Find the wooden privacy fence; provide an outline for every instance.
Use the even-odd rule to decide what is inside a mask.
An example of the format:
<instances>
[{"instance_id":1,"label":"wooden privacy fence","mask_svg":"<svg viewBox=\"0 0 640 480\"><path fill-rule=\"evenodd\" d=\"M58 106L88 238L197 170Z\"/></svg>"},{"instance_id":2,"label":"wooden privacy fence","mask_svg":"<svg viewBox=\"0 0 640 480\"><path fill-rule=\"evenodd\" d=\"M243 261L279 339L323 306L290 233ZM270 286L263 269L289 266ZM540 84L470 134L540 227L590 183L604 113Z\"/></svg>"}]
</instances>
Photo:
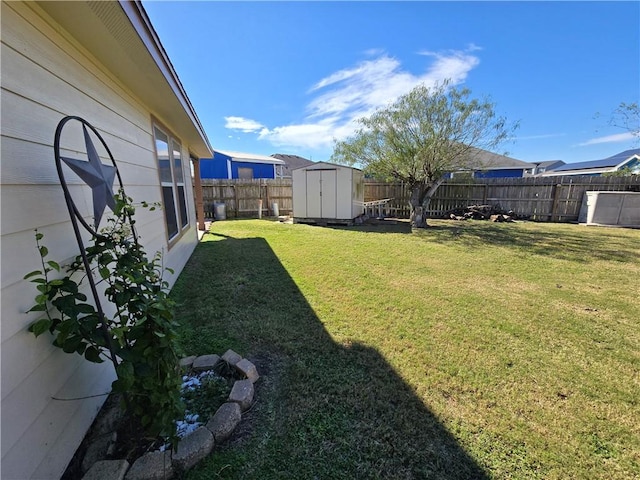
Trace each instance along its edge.
<instances>
[{"instance_id":1,"label":"wooden privacy fence","mask_svg":"<svg viewBox=\"0 0 640 480\"><path fill-rule=\"evenodd\" d=\"M518 215L529 216L532 220L543 221L566 222L577 221L585 191L640 191L640 175L625 177L575 176L508 178L485 179L464 183L453 180L445 181L437 190L428 207L427 213L430 218L441 217L451 210L476 204L498 205L505 210L512 210ZM395 197L389 204L390 211L398 213L397 217L405 217L409 215L408 203L409 193L407 186L401 183L388 183L365 181L365 201L381 198Z\"/></svg>"},{"instance_id":2,"label":"wooden privacy fence","mask_svg":"<svg viewBox=\"0 0 640 480\"><path fill-rule=\"evenodd\" d=\"M205 217L214 218L215 203L224 203L227 217L242 217L257 216L260 202L262 200L262 214L266 216L274 215L273 203L277 203L280 215L291 213L293 208L292 195L292 179L256 179L248 180L232 179L201 179Z\"/></svg>"},{"instance_id":3,"label":"wooden privacy fence","mask_svg":"<svg viewBox=\"0 0 640 480\"><path fill-rule=\"evenodd\" d=\"M476 204L498 205L502 208L538 221L570 222L577 221L585 191L640 191L640 175L627 177L569 176L484 179L465 183L448 180L438 188L428 207L427 214L432 218L441 217L451 210ZM272 204L277 202L279 214L292 214L292 179L220 180L204 179L202 183L205 212L206 217L213 217L214 203L225 202L227 217L257 216L259 200L262 200L263 215L273 215ZM409 200L409 191L406 184L383 182L365 179L364 202L370 202L383 199L390 199L384 206L384 215L407 219L410 215Z\"/></svg>"}]
</instances>

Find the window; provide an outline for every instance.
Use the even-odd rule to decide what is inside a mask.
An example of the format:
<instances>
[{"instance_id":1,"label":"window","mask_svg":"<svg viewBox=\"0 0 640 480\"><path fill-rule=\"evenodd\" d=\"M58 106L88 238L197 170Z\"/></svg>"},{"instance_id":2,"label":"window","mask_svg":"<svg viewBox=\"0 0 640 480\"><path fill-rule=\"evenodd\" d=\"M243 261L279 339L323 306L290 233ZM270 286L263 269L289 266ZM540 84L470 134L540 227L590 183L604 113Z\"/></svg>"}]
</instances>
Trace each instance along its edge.
<instances>
[{"instance_id":1,"label":"window","mask_svg":"<svg viewBox=\"0 0 640 480\"><path fill-rule=\"evenodd\" d=\"M169 240L173 239L189 224L188 211L186 204L186 193L181 152L181 146L179 142L154 126L155 143L162 193L165 221Z\"/></svg>"},{"instance_id":2,"label":"window","mask_svg":"<svg viewBox=\"0 0 640 480\"><path fill-rule=\"evenodd\" d=\"M244 179L248 180L253 179L253 169L251 168L239 167L238 170L238 178L240 179Z\"/></svg>"}]
</instances>

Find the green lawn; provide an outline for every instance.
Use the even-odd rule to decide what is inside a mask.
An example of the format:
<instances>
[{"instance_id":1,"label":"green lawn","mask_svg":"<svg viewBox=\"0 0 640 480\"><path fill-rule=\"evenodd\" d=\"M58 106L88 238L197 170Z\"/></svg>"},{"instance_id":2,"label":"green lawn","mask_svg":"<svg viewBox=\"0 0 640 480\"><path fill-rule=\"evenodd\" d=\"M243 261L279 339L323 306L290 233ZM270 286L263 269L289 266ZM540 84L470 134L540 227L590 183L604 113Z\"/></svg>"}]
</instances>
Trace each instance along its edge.
<instances>
[{"instance_id":1,"label":"green lawn","mask_svg":"<svg viewBox=\"0 0 640 480\"><path fill-rule=\"evenodd\" d=\"M257 386L257 399L235 438L186 476L190 479L299 479L420 478L625 479L640 478L640 230L613 229L560 224L431 221L431 229L413 233L406 226L335 228L282 224L265 219L215 222L174 287L185 354L223 353L229 347L255 361L263 375Z\"/></svg>"}]
</instances>

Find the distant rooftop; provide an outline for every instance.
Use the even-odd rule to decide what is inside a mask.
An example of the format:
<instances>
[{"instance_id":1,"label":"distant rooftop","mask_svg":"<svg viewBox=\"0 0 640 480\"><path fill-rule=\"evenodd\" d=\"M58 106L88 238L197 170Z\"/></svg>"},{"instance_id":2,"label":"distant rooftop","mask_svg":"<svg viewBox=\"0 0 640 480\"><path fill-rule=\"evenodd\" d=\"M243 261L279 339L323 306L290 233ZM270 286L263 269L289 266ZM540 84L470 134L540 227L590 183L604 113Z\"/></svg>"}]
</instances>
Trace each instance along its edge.
<instances>
[{"instance_id":1,"label":"distant rooftop","mask_svg":"<svg viewBox=\"0 0 640 480\"><path fill-rule=\"evenodd\" d=\"M555 172L573 170L600 168L609 168L617 166L635 155L640 155L640 149L630 149L606 158L604 159L581 162L566 164L554 169Z\"/></svg>"},{"instance_id":2,"label":"distant rooftop","mask_svg":"<svg viewBox=\"0 0 640 480\"><path fill-rule=\"evenodd\" d=\"M314 162L301 156L289 154L282 154L278 153L276 154L272 154L271 157L284 161L283 176L286 177L291 177L291 171L295 169L304 167L312 164L316 162Z\"/></svg>"},{"instance_id":3,"label":"distant rooftop","mask_svg":"<svg viewBox=\"0 0 640 480\"><path fill-rule=\"evenodd\" d=\"M235 160L244 160L256 163L265 163L280 164L284 165L285 162L283 160L270 156L241 152L226 151L214 149L214 151L221 154L229 157Z\"/></svg>"},{"instance_id":4,"label":"distant rooftop","mask_svg":"<svg viewBox=\"0 0 640 480\"><path fill-rule=\"evenodd\" d=\"M498 154L477 148L473 148L474 153L473 154L477 156L476 158L481 167L492 169L527 168L532 168L533 164L504 155Z\"/></svg>"},{"instance_id":5,"label":"distant rooftop","mask_svg":"<svg viewBox=\"0 0 640 480\"><path fill-rule=\"evenodd\" d=\"M557 167L565 164L565 162L561 160L550 160L546 161L538 162L531 162L534 163L539 167L537 168L544 168L553 167L557 168Z\"/></svg>"}]
</instances>

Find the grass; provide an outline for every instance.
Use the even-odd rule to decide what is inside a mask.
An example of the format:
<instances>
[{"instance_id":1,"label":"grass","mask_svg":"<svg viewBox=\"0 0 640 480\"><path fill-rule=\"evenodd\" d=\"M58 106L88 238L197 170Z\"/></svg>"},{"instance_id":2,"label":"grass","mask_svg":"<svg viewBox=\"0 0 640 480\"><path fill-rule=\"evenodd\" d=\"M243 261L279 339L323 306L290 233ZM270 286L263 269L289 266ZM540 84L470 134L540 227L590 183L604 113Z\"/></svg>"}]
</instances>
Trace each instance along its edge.
<instances>
[{"instance_id":1,"label":"grass","mask_svg":"<svg viewBox=\"0 0 640 480\"><path fill-rule=\"evenodd\" d=\"M261 372L256 401L236 438L187 475L187 479L277 479L428 478L624 479L640 477L640 231L558 224L431 221L433 227L413 234L404 224L386 227L329 228L283 224L266 220L214 222L174 287L185 351L191 354L222 353L229 347L254 360Z\"/></svg>"}]
</instances>

